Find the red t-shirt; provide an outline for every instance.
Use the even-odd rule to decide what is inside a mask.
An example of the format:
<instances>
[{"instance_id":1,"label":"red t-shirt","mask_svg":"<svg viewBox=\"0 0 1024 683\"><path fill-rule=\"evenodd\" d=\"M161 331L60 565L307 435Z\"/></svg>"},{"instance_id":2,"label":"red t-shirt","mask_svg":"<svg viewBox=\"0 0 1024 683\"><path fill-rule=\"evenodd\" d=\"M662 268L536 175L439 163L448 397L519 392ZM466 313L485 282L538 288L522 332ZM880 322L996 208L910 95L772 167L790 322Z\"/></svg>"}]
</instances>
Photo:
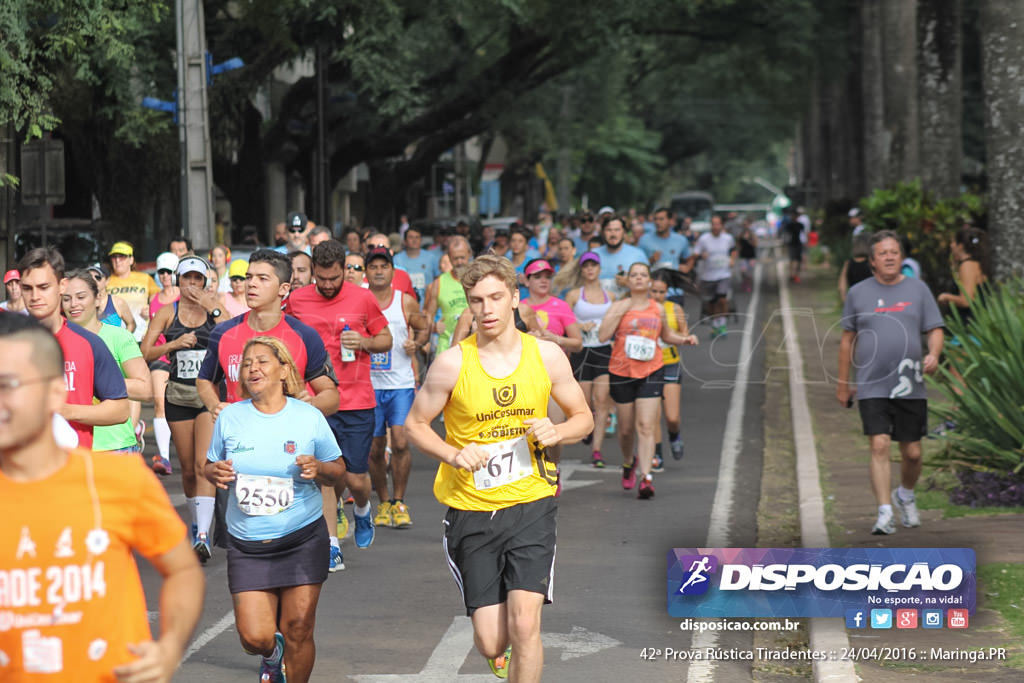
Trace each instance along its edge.
<instances>
[{"instance_id":1,"label":"red t-shirt","mask_svg":"<svg viewBox=\"0 0 1024 683\"><path fill-rule=\"evenodd\" d=\"M249 326L248 319L252 313L248 312L217 325L211 333L207 352L197 377L217 384L223 380L227 389L227 402L232 403L241 400L239 378L243 351L247 340L264 335L280 339L289 350L299 373L307 384L320 376L335 377L323 342L314 330L294 317L283 315L275 327L267 331L256 331Z\"/></svg>"},{"instance_id":2,"label":"red t-shirt","mask_svg":"<svg viewBox=\"0 0 1024 683\"><path fill-rule=\"evenodd\" d=\"M64 354L64 375L67 392L67 403L73 405L92 405L94 397L100 401L127 398L126 386L119 366L104 342L96 335L74 323L65 320L56 337ZM91 449L93 441L93 426L71 421L79 439L79 446Z\"/></svg>"},{"instance_id":3,"label":"red t-shirt","mask_svg":"<svg viewBox=\"0 0 1024 683\"><path fill-rule=\"evenodd\" d=\"M340 337L345 325L365 337L373 337L387 326L387 322L373 294L367 289L345 282L336 296L330 300L321 295L315 286L301 288L293 292L286 301L286 311L316 330L326 347L337 374L341 410L358 410L374 408L376 403L370 375L370 354L365 351L355 351L355 361L342 362Z\"/></svg>"}]
</instances>

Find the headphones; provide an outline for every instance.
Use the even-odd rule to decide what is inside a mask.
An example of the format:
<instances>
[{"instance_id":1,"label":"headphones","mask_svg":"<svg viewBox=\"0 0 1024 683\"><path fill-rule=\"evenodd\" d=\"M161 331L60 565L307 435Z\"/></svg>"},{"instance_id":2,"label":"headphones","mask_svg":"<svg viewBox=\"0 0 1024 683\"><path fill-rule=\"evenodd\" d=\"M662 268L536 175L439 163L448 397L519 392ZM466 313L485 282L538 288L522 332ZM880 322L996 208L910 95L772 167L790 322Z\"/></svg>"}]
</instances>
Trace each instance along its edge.
<instances>
[{"instance_id":1,"label":"headphones","mask_svg":"<svg viewBox=\"0 0 1024 683\"><path fill-rule=\"evenodd\" d=\"M209 261L199 256L193 255L187 255L180 260L174 274L174 285L178 287L182 266L192 261L199 262L203 267L203 271L204 282L203 289L205 289L210 285L209 273L213 268Z\"/></svg>"}]
</instances>

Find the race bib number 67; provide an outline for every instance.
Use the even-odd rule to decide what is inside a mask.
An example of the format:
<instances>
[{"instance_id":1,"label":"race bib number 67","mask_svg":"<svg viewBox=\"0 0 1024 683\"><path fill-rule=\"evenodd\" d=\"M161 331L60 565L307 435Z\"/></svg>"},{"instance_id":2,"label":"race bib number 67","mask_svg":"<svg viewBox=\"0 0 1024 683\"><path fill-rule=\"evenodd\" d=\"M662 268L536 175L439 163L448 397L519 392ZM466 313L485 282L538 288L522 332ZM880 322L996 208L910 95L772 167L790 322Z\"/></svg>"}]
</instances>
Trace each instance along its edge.
<instances>
[{"instance_id":1,"label":"race bib number 67","mask_svg":"<svg viewBox=\"0 0 1024 683\"><path fill-rule=\"evenodd\" d=\"M484 467L474 473L474 483L477 490L488 490L517 481L533 474L533 466L530 454L530 449L524 436L517 439L479 446L489 455L487 463Z\"/></svg>"}]
</instances>

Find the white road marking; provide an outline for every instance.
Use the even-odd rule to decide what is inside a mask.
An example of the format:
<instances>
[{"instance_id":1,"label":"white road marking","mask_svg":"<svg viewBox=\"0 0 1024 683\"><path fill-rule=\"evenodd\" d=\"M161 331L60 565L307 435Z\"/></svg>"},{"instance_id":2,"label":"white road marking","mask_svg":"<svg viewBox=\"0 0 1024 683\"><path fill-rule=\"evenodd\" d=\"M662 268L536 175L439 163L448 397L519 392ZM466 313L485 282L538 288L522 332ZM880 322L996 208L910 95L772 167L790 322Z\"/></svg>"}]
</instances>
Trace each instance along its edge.
<instances>
[{"instance_id":1,"label":"white road marking","mask_svg":"<svg viewBox=\"0 0 1024 683\"><path fill-rule=\"evenodd\" d=\"M736 464L740 449L747 388L752 354L753 330L759 303L762 274L762 265L758 261L754 273L752 291L746 314L738 360L738 365L724 432L717 486L711 512L706 547L730 547L730 519L733 507ZM716 666L712 660L695 660L689 664L686 683L713 683ZM717 647L719 638L717 631L705 631L694 634L691 647L700 650Z\"/></svg>"},{"instance_id":2,"label":"white road marking","mask_svg":"<svg viewBox=\"0 0 1024 683\"><path fill-rule=\"evenodd\" d=\"M189 646L182 657L182 664L186 661L194 654L222 633L235 624L234 614L232 610L226 614L216 623L202 632Z\"/></svg>"}]
</instances>

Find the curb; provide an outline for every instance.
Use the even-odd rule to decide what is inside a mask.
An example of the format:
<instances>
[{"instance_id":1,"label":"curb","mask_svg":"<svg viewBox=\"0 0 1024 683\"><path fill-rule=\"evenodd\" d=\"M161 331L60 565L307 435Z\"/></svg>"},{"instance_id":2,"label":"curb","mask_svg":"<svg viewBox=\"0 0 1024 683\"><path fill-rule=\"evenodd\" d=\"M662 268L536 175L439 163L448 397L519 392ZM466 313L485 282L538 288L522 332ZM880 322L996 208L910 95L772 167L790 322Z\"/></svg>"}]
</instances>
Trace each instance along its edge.
<instances>
[{"instance_id":1,"label":"curb","mask_svg":"<svg viewBox=\"0 0 1024 683\"><path fill-rule=\"evenodd\" d=\"M803 547L830 547L825 517L817 455L809 406L805 389L802 357L791 307L785 261L778 259L776 265L786 350L790 369L789 376L790 399L796 455L800 526ZM810 649L814 651L841 651L850 647L845 627L838 619L824 618L813 618L809 620ZM859 680L852 661L826 661L814 660L813 674L815 682L836 681L855 683Z\"/></svg>"}]
</instances>

